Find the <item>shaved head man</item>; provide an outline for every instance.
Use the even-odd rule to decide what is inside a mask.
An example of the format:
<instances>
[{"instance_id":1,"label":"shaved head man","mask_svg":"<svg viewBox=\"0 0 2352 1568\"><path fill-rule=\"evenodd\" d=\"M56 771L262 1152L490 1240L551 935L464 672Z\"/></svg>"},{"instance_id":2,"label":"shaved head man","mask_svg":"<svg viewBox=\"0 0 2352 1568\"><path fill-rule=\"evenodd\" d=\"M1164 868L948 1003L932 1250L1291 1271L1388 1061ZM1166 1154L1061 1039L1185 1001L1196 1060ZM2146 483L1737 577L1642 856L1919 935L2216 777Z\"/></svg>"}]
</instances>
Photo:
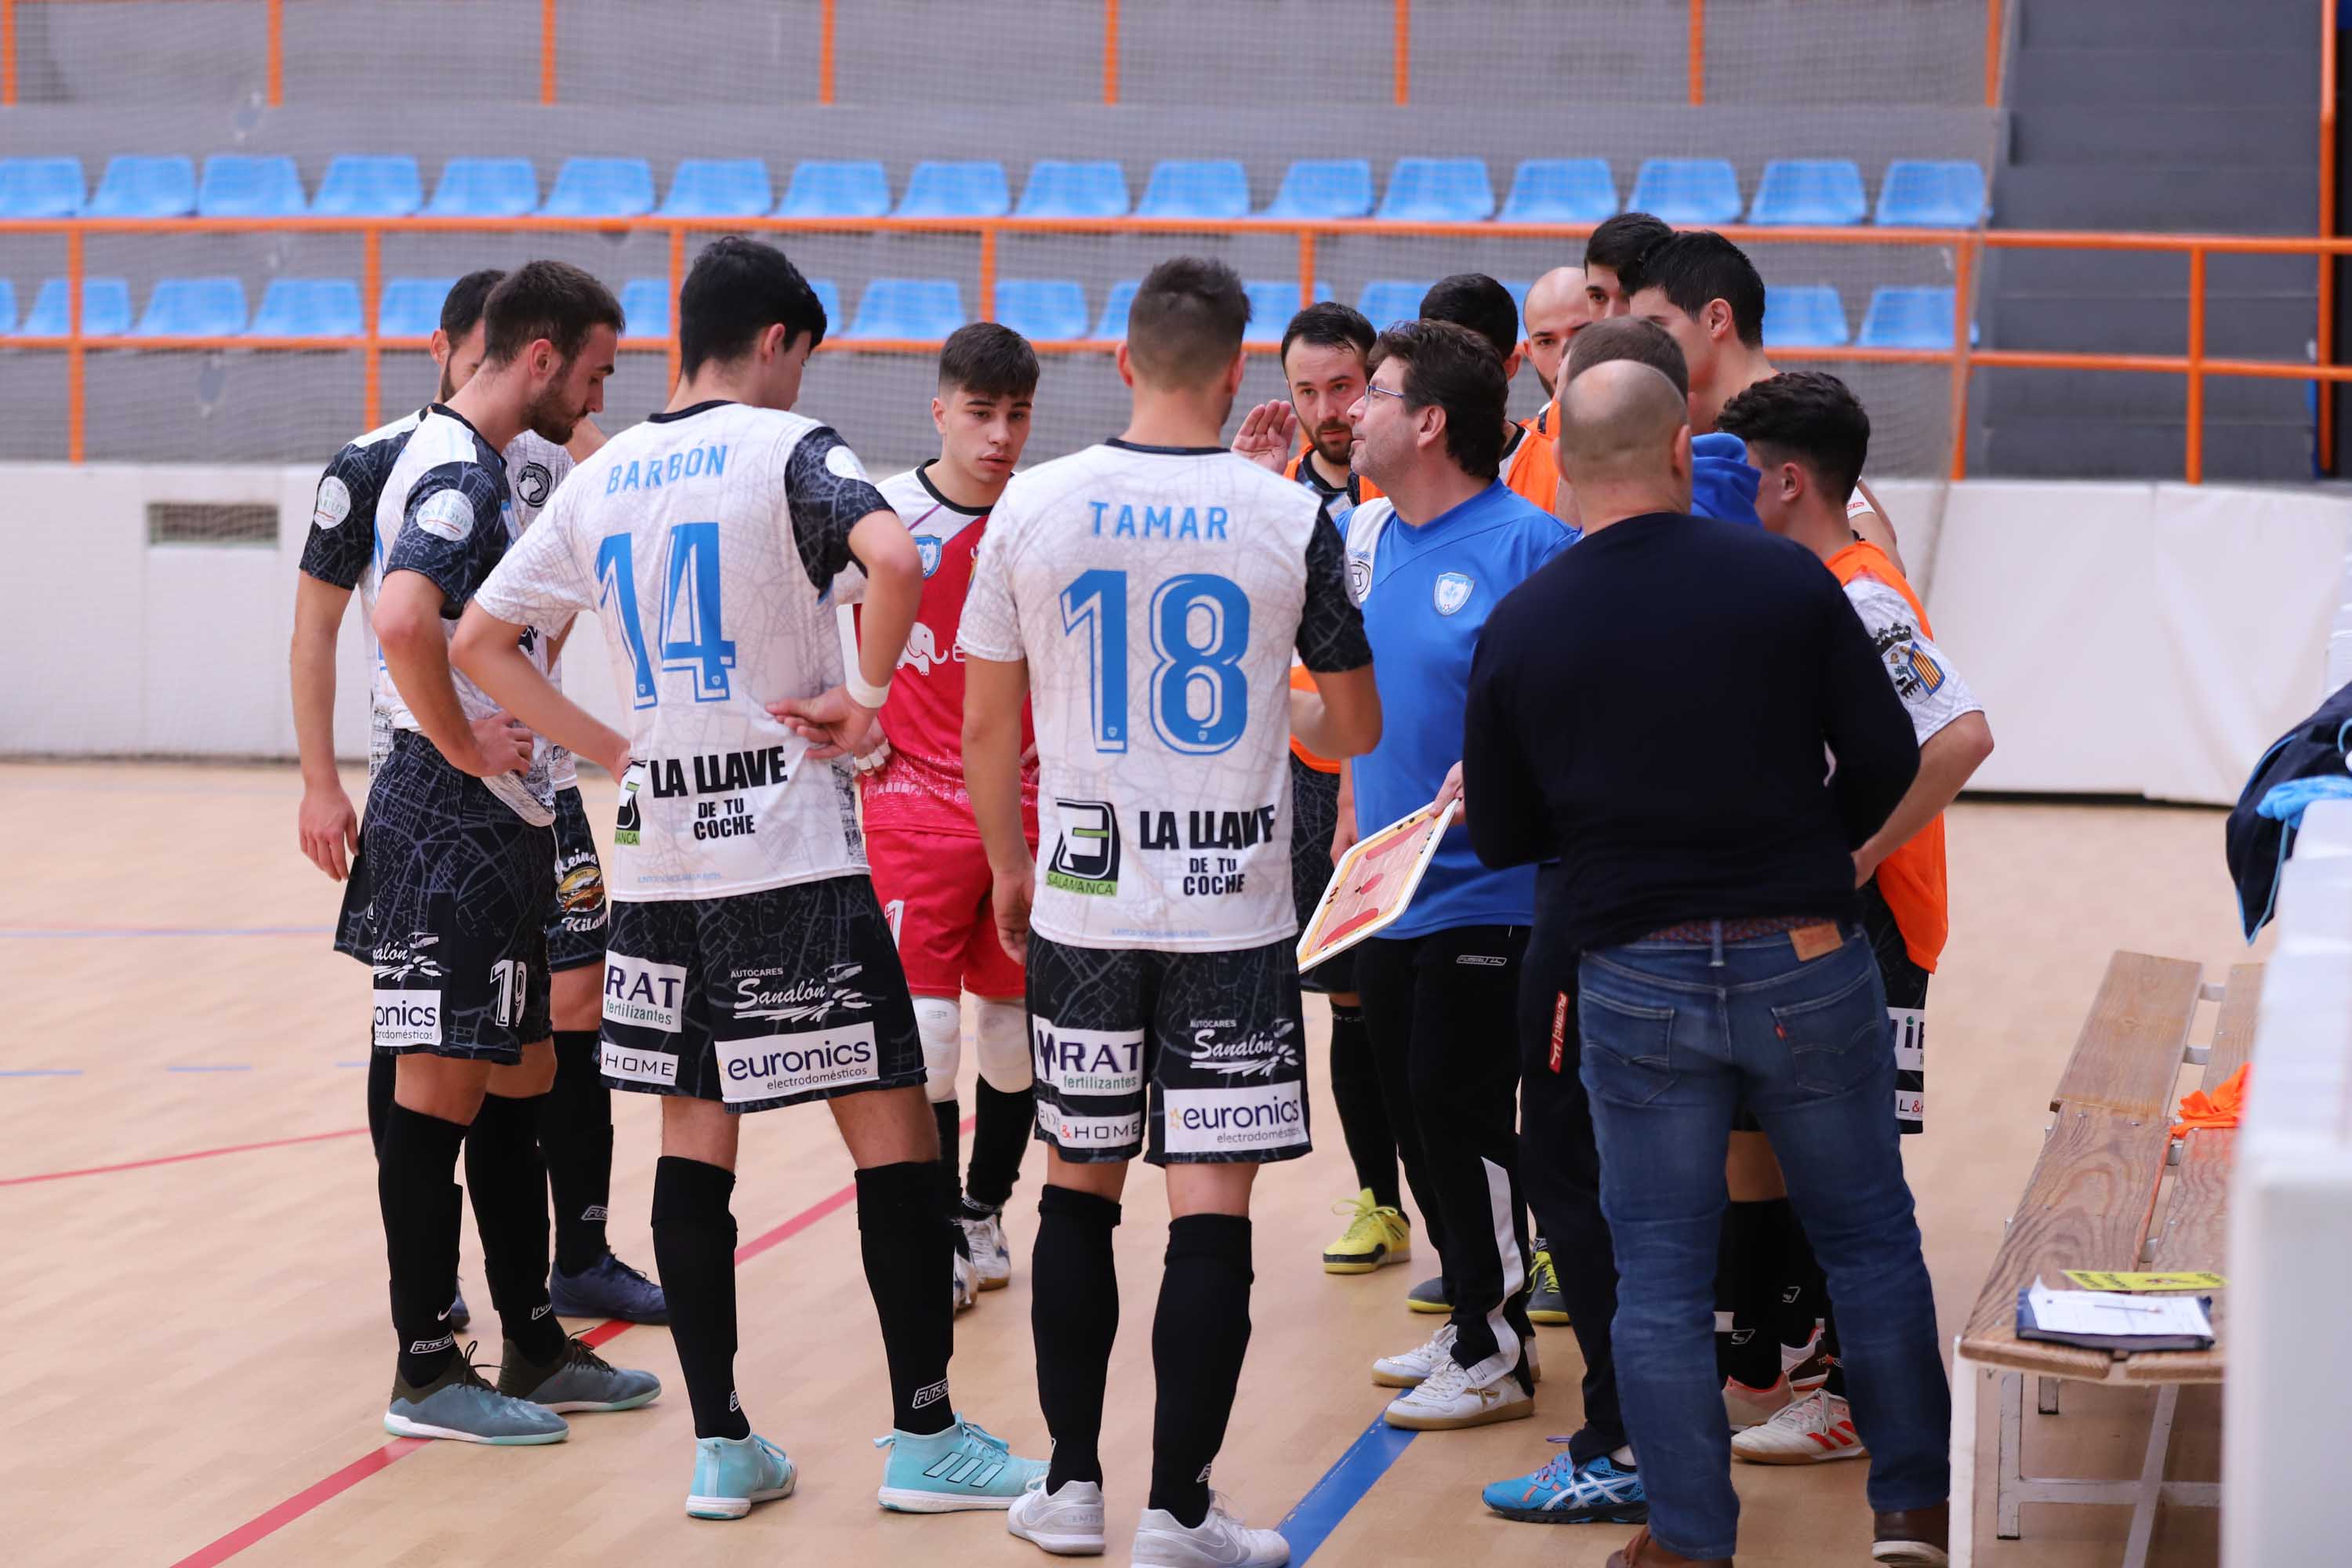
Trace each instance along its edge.
<instances>
[{"instance_id":1,"label":"shaved head man","mask_svg":"<svg viewBox=\"0 0 2352 1568\"><path fill-rule=\"evenodd\" d=\"M1627 518L1655 512L1686 512L1691 498L1690 435L1685 399L1667 375L1650 365L1628 359L1596 365L1577 378L1561 393L1558 452L1565 478L1577 495L1587 533Z\"/></svg>"},{"instance_id":2,"label":"shaved head man","mask_svg":"<svg viewBox=\"0 0 2352 1568\"><path fill-rule=\"evenodd\" d=\"M1534 368L1548 395L1555 392L1561 362L1576 335L1597 318L1586 295L1585 273L1580 268L1561 267L1546 273L1530 287L1523 309L1526 336L1521 345L1522 355Z\"/></svg>"}]
</instances>

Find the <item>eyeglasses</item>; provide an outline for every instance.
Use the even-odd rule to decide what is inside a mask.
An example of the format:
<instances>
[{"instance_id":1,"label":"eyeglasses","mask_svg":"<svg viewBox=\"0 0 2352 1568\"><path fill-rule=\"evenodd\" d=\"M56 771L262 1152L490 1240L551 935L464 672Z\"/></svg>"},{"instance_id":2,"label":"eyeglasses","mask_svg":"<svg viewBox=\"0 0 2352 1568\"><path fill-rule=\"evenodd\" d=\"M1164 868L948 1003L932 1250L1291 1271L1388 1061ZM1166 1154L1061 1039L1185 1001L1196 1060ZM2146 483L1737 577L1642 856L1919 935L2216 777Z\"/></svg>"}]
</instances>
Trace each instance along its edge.
<instances>
[{"instance_id":1,"label":"eyeglasses","mask_svg":"<svg viewBox=\"0 0 2352 1568\"><path fill-rule=\"evenodd\" d=\"M1370 399L1377 395L1384 395L1397 398L1400 402L1406 401L1406 395L1400 391L1395 391L1374 383L1367 382L1365 391L1365 397L1368 409L1370 405Z\"/></svg>"}]
</instances>

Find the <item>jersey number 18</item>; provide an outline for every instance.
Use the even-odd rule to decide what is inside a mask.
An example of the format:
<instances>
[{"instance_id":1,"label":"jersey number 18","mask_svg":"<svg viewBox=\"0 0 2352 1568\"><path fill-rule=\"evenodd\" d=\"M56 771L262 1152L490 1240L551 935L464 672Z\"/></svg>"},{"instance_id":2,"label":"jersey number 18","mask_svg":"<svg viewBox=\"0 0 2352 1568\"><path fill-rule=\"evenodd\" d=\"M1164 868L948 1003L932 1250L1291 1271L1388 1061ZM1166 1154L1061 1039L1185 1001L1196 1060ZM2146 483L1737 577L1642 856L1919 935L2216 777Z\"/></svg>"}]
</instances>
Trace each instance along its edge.
<instances>
[{"instance_id":1,"label":"jersey number 18","mask_svg":"<svg viewBox=\"0 0 2352 1568\"><path fill-rule=\"evenodd\" d=\"M1241 586L1223 575L1194 573L1169 577L1150 592L1147 618L1156 660L1150 680L1149 705L1154 731L1170 748L1191 754L1213 754L1230 748L1244 731L1248 719L1246 674L1239 666L1248 647L1250 604ZM1079 574L1059 595L1066 636L1086 635L1088 640L1090 708L1097 749L1107 753L1128 751L1129 602L1127 572L1097 568Z\"/></svg>"}]
</instances>

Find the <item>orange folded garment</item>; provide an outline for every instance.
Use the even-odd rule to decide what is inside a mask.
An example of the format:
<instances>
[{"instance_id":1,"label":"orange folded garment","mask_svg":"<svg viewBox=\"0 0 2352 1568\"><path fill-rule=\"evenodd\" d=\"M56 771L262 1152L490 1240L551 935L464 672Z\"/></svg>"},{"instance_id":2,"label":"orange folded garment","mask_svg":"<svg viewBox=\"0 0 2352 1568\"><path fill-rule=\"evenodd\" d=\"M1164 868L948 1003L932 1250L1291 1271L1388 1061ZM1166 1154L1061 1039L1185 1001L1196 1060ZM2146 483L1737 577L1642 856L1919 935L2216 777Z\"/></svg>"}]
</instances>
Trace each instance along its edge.
<instances>
[{"instance_id":1,"label":"orange folded garment","mask_svg":"<svg viewBox=\"0 0 2352 1568\"><path fill-rule=\"evenodd\" d=\"M2173 1125L2172 1135L2182 1138L2193 1128L2225 1129L2238 1127L2242 1111L2250 1064L2242 1064L2210 1094L2200 1089L2183 1097L2179 1104L2181 1120Z\"/></svg>"}]
</instances>

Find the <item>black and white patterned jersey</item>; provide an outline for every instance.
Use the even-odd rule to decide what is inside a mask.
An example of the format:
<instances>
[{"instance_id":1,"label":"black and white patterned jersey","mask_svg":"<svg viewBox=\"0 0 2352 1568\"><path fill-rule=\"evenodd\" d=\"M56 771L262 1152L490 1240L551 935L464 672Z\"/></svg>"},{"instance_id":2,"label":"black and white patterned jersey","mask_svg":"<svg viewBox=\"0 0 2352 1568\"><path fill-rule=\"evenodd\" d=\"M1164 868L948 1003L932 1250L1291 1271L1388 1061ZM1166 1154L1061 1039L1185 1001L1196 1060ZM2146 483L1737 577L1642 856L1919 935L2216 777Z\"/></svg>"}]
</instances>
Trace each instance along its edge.
<instances>
[{"instance_id":1,"label":"black and white patterned jersey","mask_svg":"<svg viewBox=\"0 0 2352 1568\"><path fill-rule=\"evenodd\" d=\"M861 518L889 507L834 430L795 414L715 401L652 418L618 436L585 461L478 592L485 611L514 624L548 626L586 609L599 613L617 691L626 695L633 765L625 780L608 882L617 901L720 898L866 869L849 770L805 759L810 745L767 712L766 703L822 693L844 679L836 606L861 595L864 574L852 569L847 536Z\"/></svg>"},{"instance_id":2,"label":"black and white patterned jersey","mask_svg":"<svg viewBox=\"0 0 2352 1568\"><path fill-rule=\"evenodd\" d=\"M1051 940L1075 946L1184 952L1254 948L1296 933L1290 882L1289 673L1293 653L1313 672L1352 670L1372 662L1360 614L1347 595L1341 546L1314 492L1223 448L1167 448L1109 441L1014 477L993 510L962 616L959 645L974 658L1027 661L1038 750L1041 867L1032 924Z\"/></svg>"},{"instance_id":3,"label":"black and white patterned jersey","mask_svg":"<svg viewBox=\"0 0 2352 1568\"><path fill-rule=\"evenodd\" d=\"M436 404L425 411L386 479L377 508L376 530L383 543L379 579L404 570L423 574L441 591L444 636L453 636L459 616L521 531L505 460L465 418ZM524 821L541 826L553 824L550 745L539 742L527 773L502 774L483 782ZM393 729L417 730L415 716L384 669L379 668L377 698ZM465 716L472 721L498 711L498 705L459 670L450 671ZM521 647L542 671L547 669L548 636L535 624L526 626Z\"/></svg>"}]
</instances>

